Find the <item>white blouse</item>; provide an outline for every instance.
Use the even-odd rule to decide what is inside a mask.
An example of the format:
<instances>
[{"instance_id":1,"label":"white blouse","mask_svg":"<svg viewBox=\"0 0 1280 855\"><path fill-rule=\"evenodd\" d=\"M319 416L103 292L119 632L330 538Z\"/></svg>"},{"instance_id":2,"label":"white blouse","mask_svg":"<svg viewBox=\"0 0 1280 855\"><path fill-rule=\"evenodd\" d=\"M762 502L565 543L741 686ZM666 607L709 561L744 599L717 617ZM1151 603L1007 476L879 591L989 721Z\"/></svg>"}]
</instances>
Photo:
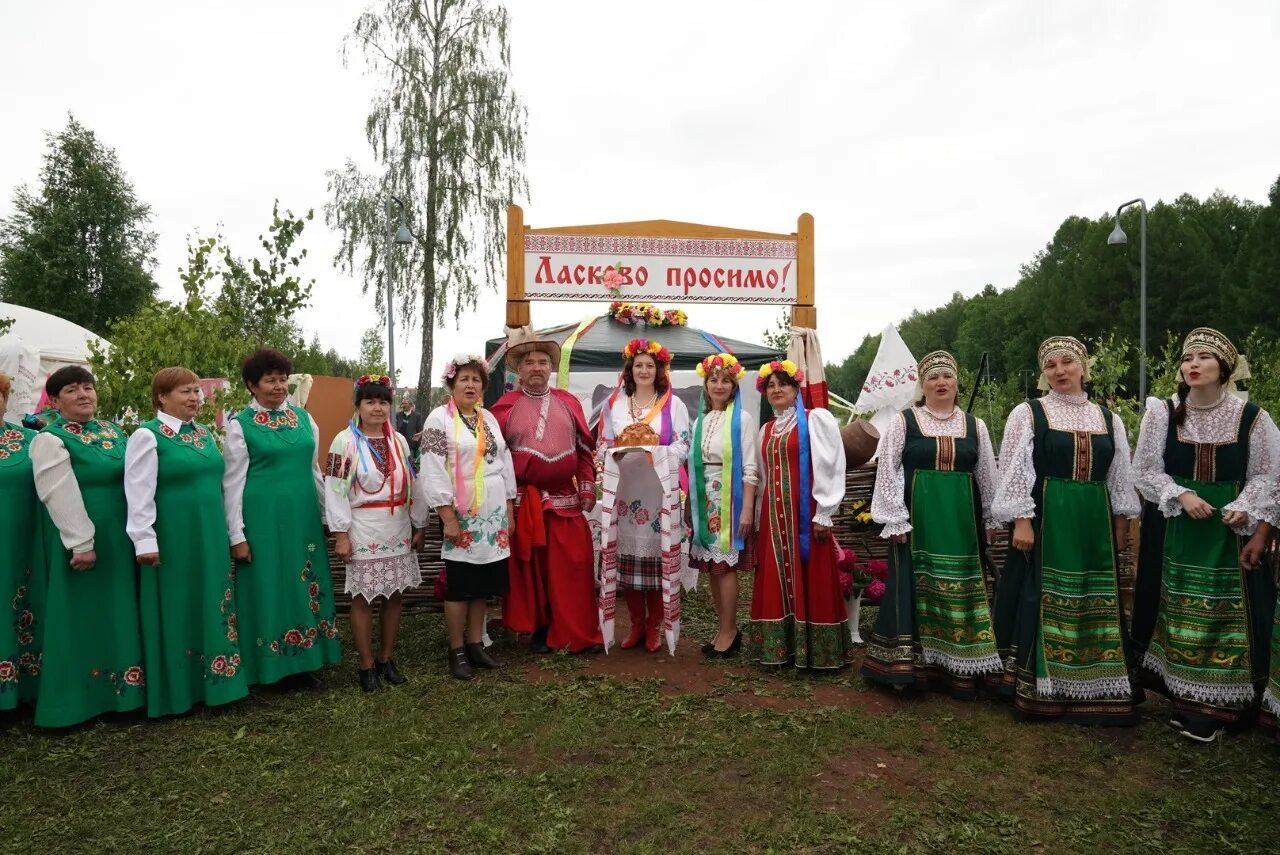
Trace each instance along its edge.
<instances>
[{"instance_id":1,"label":"white blouse","mask_svg":"<svg viewBox=\"0 0 1280 855\"><path fill-rule=\"evenodd\" d=\"M726 427L728 423L726 411L710 411L703 415L703 431L701 445L702 458L705 468L716 473L722 468ZM744 411L741 415L739 437L742 454L743 483L754 485L759 484L758 469L758 447L757 430L749 413Z\"/></svg>"},{"instance_id":2,"label":"white blouse","mask_svg":"<svg viewBox=\"0 0 1280 855\"><path fill-rule=\"evenodd\" d=\"M86 553L94 550L95 527L87 512L68 452L61 438L48 432L41 432L33 439L29 448L29 455L32 462L36 492L58 530L64 547L74 553Z\"/></svg>"},{"instance_id":3,"label":"white blouse","mask_svg":"<svg viewBox=\"0 0 1280 855\"><path fill-rule=\"evenodd\" d=\"M1261 519L1275 525L1280 524L1280 508L1276 507L1275 491L1280 480L1280 433L1270 415L1264 409L1257 417L1248 436L1249 454L1244 488L1235 500L1223 506L1222 511L1243 511L1249 519L1234 530L1243 537L1251 534ZM1165 402L1154 397L1148 399L1134 455L1134 468L1137 487L1144 498L1157 506L1165 517L1175 517L1183 512L1178 497L1190 491L1178 485L1164 469L1164 456L1170 415ZM1235 442L1245 401L1225 393L1220 401L1206 409L1188 405L1184 422L1178 429L1179 438L1190 443L1226 444ZM1170 399L1176 404L1176 395Z\"/></svg>"},{"instance_id":4,"label":"white blouse","mask_svg":"<svg viewBox=\"0 0 1280 855\"><path fill-rule=\"evenodd\" d=\"M687 461L691 447L691 423L687 408L681 399L673 394L671 402L671 438L669 446L673 453L669 458L674 471ZM605 416L611 419L615 438L639 419L632 414L631 398L622 393ZM597 467L602 465L604 453L609 444L602 439L597 448ZM657 433L661 434L661 415L659 412L648 425ZM640 412L640 418L647 414L649 408L637 408Z\"/></svg>"},{"instance_id":5,"label":"white blouse","mask_svg":"<svg viewBox=\"0 0 1280 855\"><path fill-rule=\"evenodd\" d=\"M1006 523L1015 519L1035 517L1035 504L1032 494L1036 479L1033 459L1034 425L1030 404L1026 401L1013 409L1006 423L1000 460L999 480L992 506L992 515L997 522ZM1113 414L1112 435L1115 451L1106 479L1113 514L1137 519L1142 507L1133 485L1129 443L1122 420ZM1107 429L1100 405L1089 402L1086 395L1072 396L1050 391L1041 400L1049 425L1053 429L1099 433Z\"/></svg>"},{"instance_id":6,"label":"white blouse","mask_svg":"<svg viewBox=\"0 0 1280 855\"><path fill-rule=\"evenodd\" d=\"M390 502L401 497L392 495L392 479L381 472L371 458L362 467L358 461L344 461L344 466L357 467L349 492L345 479L327 473L325 477L325 511L329 528L335 532L349 532L352 526L352 511L368 504ZM416 509L421 505L423 523L415 527L425 526L426 501L421 480L415 477L410 486L410 512L412 518ZM349 425L334 438L329 450L330 455L343 456L352 435ZM401 449L403 460L412 461L410 447L404 437L398 433L391 433ZM404 473L397 471L395 481L397 488L403 483Z\"/></svg>"},{"instance_id":7,"label":"white blouse","mask_svg":"<svg viewBox=\"0 0 1280 855\"><path fill-rule=\"evenodd\" d=\"M493 413L481 408L488 436L483 480L484 490L482 505L468 527L474 538L468 548L462 548L445 541L442 548L442 558L477 564L491 563L510 556L509 540L512 533L507 530L506 504L516 498L517 488L510 452ZM415 502L410 509L414 527L425 527L429 509L452 505L461 518L464 512L456 510L456 493L446 448L454 435L455 425L445 406L438 406L428 416L424 424L418 488L425 501ZM476 436L464 427L457 439L457 455L464 477L469 477L474 467L478 444Z\"/></svg>"},{"instance_id":8,"label":"white blouse","mask_svg":"<svg viewBox=\"0 0 1280 855\"><path fill-rule=\"evenodd\" d=\"M243 494L246 483L250 460L243 429L238 420L232 419L227 424L223 450L225 469L223 483L224 505L232 547L245 542L243 515ZM309 418L311 426L316 453L312 463L317 499L323 519L325 505L324 490L324 480L319 467L318 459L320 451L319 428L314 418ZM249 406L253 411L267 411L256 399L251 399Z\"/></svg>"},{"instance_id":9,"label":"white blouse","mask_svg":"<svg viewBox=\"0 0 1280 855\"><path fill-rule=\"evenodd\" d=\"M910 514L905 502L905 479L902 461L906 436L905 415L900 413L892 422L880 445L871 509L872 519L884 526L880 536L886 538L911 532ZM991 529L997 527L992 510L998 476L996 461L987 427L982 419L975 418L977 429L978 459L974 473L982 505L984 528ZM923 406L914 406L914 410L921 433L929 437L962 437L966 429L965 413L957 406L946 419L939 419Z\"/></svg>"},{"instance_id":10,"label":"white blouse","mask_svg":"<svg viewBox=\"0 0 1280 855\"><path fill-rule=\"evenodd\" d=\"M126 531L135 546L135 552L138 556L158 552L158 542L154 528L157 514L155 497L158 475L158 456L156 435L150 430L140 428L131 435L126 449L124 479L124 485L128 511ZM165 412L157 412L157 417L161 423L178 433L185 423Z\"/></svg>"},{"instance_id":11,"label":"white blouse","mask_svg":"<svg viewBox=\"0 0 1280 855\"><path fill-rule=\"evenodd\" d=\"M825 408L806 410L810 443L812 493L817 507L812 522L829 528L845 493L846 458L839 427L833 415ZM792 407L776 415L772 431L775 436L786 436L795 428L797 411ZM761 459L764 460L764 431L761 435ZM761 490L757 500L758 507L764 498Z\"/></svg>"}]
</instances>

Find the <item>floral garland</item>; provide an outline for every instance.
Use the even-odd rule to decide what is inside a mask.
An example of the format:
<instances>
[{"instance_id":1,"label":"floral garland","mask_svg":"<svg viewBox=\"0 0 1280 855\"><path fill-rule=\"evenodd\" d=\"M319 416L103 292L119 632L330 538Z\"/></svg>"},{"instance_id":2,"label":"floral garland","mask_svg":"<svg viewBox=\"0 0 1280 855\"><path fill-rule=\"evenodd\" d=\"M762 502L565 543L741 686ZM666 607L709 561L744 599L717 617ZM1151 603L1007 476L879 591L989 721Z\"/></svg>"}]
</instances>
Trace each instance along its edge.
<instances>
[{"instance_id":1,"label":"floral garland","mask_svg":"<svg viewBox=\"0 0 1280 855\"><path fill-rule=\"evenodd\" d=\"M488 376L487 363L482 356L474 354L457 353L445 365L442 375L442 382L447 382L455 377L460 366L464 366L473 363L477 363L486 377Z\"/></svg>"},{"instance_id":2,"label":"floral garland","mask_svg":"<svg viewBox=\"0 0 1280 855\"><path fill-rule=\"evenodd\" d=\"M642 353L647 353L653 357L655 361L669 366L672 361L672 355L668 349L655 340L644 338L634 338L624 348L622 354L625 360L629 360Z\"/></svg>"},{"instance_id":3,"label":"floral garland","mask_svg":"<svg viewBox=\"0 0 1280 855\"><path fill-rule=\"evenodd\" d=\"M682 310L661 310L649 303L632 303L616 301L609 306L609 314L616 321L625 325L636 325L642 323L652 327L671 326L685 326L688 322L687 314Z\"/></svg>"},{"instance_id":4,"label":"floral garland","mask_svg":"<svg viewBox=\"0 0 1280 855\"><path fill-rule=\"evenodd\" d=\"M745 367L730 353L719 353L705 358L695 367L695 371L699 378L704 380L720 371L727 374L729 378L735 382L739 382L745 373Z\"/></svg>"},{"instance_id":5,"label":"floral garland","mask_svg":"<svg viewBox=\"0 0 1280 855\"><path fill-rule=\"evenodd\" d=\"M769 377L776 372L782 372L793 378L798 385L804 383L804 373L791 359L774 360L761 366L758 371L756 385L757 391L764 392Z\"/></svg>"},{"instance_id":6,"label":"floral garland","mask_svg":"<svg viewBox=\"0 0 1280 855\"><path fill-rule=\"evenodd\" d=\"M386 375L377 375L363 374L355 382L356 389L365 385L372 384L379 384L391 388L391 379Z\"/></svg>"}]
</instances>

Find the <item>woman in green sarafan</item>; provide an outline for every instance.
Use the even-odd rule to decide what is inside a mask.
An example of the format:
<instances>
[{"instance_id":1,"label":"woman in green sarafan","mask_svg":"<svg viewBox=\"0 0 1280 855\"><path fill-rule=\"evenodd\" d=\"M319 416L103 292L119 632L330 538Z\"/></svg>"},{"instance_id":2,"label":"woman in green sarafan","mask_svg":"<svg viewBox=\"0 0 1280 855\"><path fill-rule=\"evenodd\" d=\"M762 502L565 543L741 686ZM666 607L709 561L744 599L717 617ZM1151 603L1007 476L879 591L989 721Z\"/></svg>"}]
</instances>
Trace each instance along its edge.
<instances>
[{"instance_id":1,"label":"woman in green sarafan","mask_svg":"<svg viewBox=\"0 0 1280 855\"><path fill-rule=\"evenodd\" d=\"M300 686L318 687L317 670L341 660L323 522L323 483L317 460L319 432L306 410L287 403L287 382L293 364L280 352L264 348L253 352L242 365L242 378L254 399L228 423L225 446L224 500L233 558L237 561L235 595L243 670L250 685L275 683L289 677Z\"/></svg>"},{"instance_id":2,"label":"woman in green sarafan","mask_svg":"<svg viewBox=\"0 0 1280 855\"><path fill-rule=\"evenodd\" d=\"M140 615L147 677L147 714L154 717L184 713L197 703L217 705L243 698L248 693L238 641L237 617L233 593L234 579L222 499L223 459L211 430L194 421L202 400L199 377L187 368L171 367L156 373L151 386L156 415L130 437L125 462L125 489L128 506L128 533L135 547L140 568Z\"/></svg>"},{"instance_id":3,"label":"woman in green sarafan","mask_svg":"<svg viewBox=\"0 0 1280 855\"><path fill-rule=\"evenodd\" d=\"M39 524L39 505L34 486L29 448L36 433L18 425L0 421L0 496L4 497L5 513L0 514L0 604L10 602L11 610L8 618L0 617L0 711L15 709L19 702L30 703L35 700L40 671L39 618L33 582L36 566L43 562L44 553ZM0 373L0 417L7 409L12 383L8 375Z\"/></svg>"},{"instance_id":4,"label":"woman in green sarafan","mask_svg":"<svg viewBox=\"0 0 1280 855\"><path fill-rule=\"evenodd\" d=\"M30 447L35 488L44 507L45 559L42 576L31 586L44 600L36 615L42 624L40 682L34 720L38 727L62 727L78 724L104 713L129 711L144 706L146 685L138 613L138 588L134 551L126 533L126 506L123 480L127 438L120 426L96 418L97 400L94 376L81 366L68 366L52 373L46 383L46 392L61 414L35 437Z\"/></svg>"},{"instance_id":5,"label":"woman in green sarafan","mask_svg":"<svg viewBox=\"0 0 1280 855\"><path fill-rule=\"evenodd\" d=\"M996 647L982 565L983 529L994 535L990 510L998 472L986 424L957 407L958 364L950 353L939 351L926 355L917 366L920 398L891 424L881 444L871 511L874 520L884 525L882 536L891 540L887 585L861 669L864 678L899 689L940 689L962 700L976 697L980 679L1003 671Z\"/></svg>"},{"instance_id":6,"label":"woman in green sarafan","mask_svg":"<svg viewBox=\"0 0 1280 855\"><path fill-rule=\"evenodd\" d=\"M1118 585L1118 552L1126 545L1130 519L1138 517L1140 506L1132 481L1128 441L1122 421L1107 409L1089 401L1083 385L1089 380L1087 350L1079 340L1065 336L1046 339L1037 352L1046 396L1017 405L1008 418L1002 443L1000 479L992 509L996 520L1012 522L1011 547L996 593L995 622L997 645L1005 664L998 690L1013 697L1016 719L1055 719L1071 723L1135 725L1141 690L1135 687Z\"/></svg>"},{"instance_id":7,"label":"woman in green sarafan","mask_svg":"<svg viewBox=\"0 0 1280 855\"><path fill-rule=\"evenodd\" d=\"M1266 524L1278 522L1271 489L1280 468L1280 434L1270 416L1256 405L1231 394L1236 380L1248 378L1245 360L1226 336L1211 328L1197 328L1184 339L1177 392L1170 400L1148 399L1135 453L1134 468L1138 488L1145 500L1132 626L1133 643L1144 685L1169 698L1173 711L1172 723L1189 739L1209 743L1228 730L1241 730L1254 723L1268 670L1270 635L1276 591L1272 573L1259 567Z\"/></svg>"}]
</instances>

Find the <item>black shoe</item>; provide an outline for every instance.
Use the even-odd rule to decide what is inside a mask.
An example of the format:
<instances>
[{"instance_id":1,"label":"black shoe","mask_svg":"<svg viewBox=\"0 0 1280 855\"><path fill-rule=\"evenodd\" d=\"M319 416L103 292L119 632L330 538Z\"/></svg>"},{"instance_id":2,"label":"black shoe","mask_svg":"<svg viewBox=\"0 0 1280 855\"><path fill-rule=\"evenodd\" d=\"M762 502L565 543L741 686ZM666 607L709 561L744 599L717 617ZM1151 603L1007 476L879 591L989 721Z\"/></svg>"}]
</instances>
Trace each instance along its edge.
<instances>
[{"instance_id":1,"label":"black shoe","mask_svg":"<svg viewBox=\"0 0 1280 855\"><path fill-rule=\"evenodd\" d=\"M740 631L736 629L734 638L729 647L722 651L713 651L716 656L720 658L731 658L737 656L740 650L742 642L742 635Z\"/></svg>"},{"instance_id":2,"label":"black shoe","mask_svg":"<svg viewBox=\"0 0 1280 855\"><path fill-rule=\"evenodd\" d=\"M358 675L359 683L363 691L367 693L377 692L380 688L380 681L376 667L368 669L358 669Z\"/></svg>"},{"instance_id":3,"label":"black shoe","mask_svg":"<svg viewBox=\"0 0 1280 855\"><path fill-rule=\"evenodd\" d=\"M494 669L502 667L502 662L489 654L485 649L482 643L467 643L465 646L467 657L472 665L487 669Z\"/></svg>"},{"instance_id":4,"label":"black shoe","mask_svg":"<svg viewBox=\"0 0 1280 855\"><path fill-rule=\"evenodd\" d=\"M591 655L604 653L605 649L603 644L594 644L577 651L570 651L575 655Z\"/></svg>"},{"instance_id":5,"label":"black shoe","mask_svg":"<svg viewBox=\"0 0 1280 855\"><path fill-rule=\"evenodd\" d=\"M547 627L542 627L534 632L530 644L530 649L533 653L540 654L548 654L553 652L546 642L548 631Z\"/></svg>"},{"instance_id":6,"label":"black shoe","mask_svg":"<svg viewBox=\"0 0 1280 855\"><path fill-rule=\"evenodd\" d=\"M701 653L705 656L710 656L715 653L714 640L713 641L705 643L701 647Z\"/></svg>"},{"instance_id":7,"label":"black shoe","mask_svg":"<svg viewBox=\"0 0 1280 855\"><path fill-rule=\"evenodd\" d=\"M1225 728L1212 720L1200 720L1188 723L1184 730L1180 730L1180 735L1191 740L1204 744L1208 744L1215 741L1225 733Z\"/></svg>"},{"instance_id":8,"label":"black shoe","mask_svg":"<svg viewBox=\"0 0 1280 855\"><path fill-rule=\"evenodd\" d=\"M375 665L376 670L380 678L389 684L394 685L401 685L407 682L407 678L399 671L393 658L383 661L377 661Z\"/></svg>"},{"instance_id":9,"label":"black shoe","mask_svg":"<svg viewBox=\"0 0 1280 855\"><path fill-rule=\"evenodd\" d=\"M471 680L474 676L471 664L468 660L465 648L461 647L449 650L449 669L452 676L458 679L465 680Z\"/></svg>"}]
</instances>

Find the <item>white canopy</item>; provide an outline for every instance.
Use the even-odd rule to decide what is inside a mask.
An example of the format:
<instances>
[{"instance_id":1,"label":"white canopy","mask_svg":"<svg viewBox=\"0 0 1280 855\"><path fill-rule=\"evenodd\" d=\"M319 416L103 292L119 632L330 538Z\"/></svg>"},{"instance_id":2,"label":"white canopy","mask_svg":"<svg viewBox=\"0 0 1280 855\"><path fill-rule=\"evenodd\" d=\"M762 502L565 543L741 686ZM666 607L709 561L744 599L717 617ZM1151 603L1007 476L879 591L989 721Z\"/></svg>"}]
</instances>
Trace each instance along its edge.
<instances>
[{"instance_id":1,"label":"white canopy","mask_svg":"<svg viewBox=\"0 0 1280 855\"><path fill-rule=\"evenodd\" d=\"M67 365L88 364L90 342L94 342L104 351L110 348L110 343L86 329L63 318L24 306L0 302L0 319L12 318L15 322L5 335L0 336L0 371L13 378L13 386L5 415L6 420L17 421L22 415L33 411L40 398L41 386L52 372Z\"/></svg>"}]
</instances>

